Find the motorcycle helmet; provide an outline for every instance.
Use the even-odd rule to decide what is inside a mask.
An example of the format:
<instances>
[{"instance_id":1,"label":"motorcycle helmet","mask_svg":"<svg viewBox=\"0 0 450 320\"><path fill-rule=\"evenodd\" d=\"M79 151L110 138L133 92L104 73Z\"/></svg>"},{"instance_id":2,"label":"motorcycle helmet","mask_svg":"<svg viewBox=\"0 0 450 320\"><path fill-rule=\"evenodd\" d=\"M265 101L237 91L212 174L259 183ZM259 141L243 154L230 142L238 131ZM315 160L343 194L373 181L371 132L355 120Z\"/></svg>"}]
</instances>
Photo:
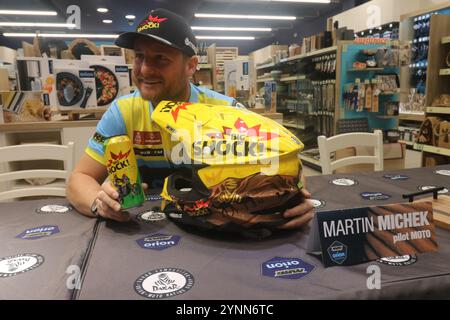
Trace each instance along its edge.
<instances>
[{"instance_id":1,"label":"motorcycle helmet","mask_svg":"<svg viewBox=\"0 0 450 320\"><path fill-rule=\"evenodd\" d=\"M162 101L152 113L152 119L160 128L164 139L170 140L172 144L169 159L181 169L166 178L162 193L162 209L175 222L203 230L231 232L264 237L271 234L271 230L290 221L282 216L284 211L297 205L304 201L300 181L301 163L297 155L303 148L302 142L284 127L272 120L242 108L198 103L181 103Z\"/></svg>"}]
</instances>

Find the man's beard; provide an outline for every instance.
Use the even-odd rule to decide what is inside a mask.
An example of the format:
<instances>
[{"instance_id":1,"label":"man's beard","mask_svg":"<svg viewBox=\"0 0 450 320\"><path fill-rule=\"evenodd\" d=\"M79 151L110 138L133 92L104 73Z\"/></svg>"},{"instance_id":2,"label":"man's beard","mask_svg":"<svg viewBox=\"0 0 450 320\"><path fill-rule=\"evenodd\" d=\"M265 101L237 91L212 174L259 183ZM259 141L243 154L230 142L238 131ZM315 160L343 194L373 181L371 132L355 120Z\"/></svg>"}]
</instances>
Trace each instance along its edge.
<instances>
[{"instance_id":1,"label":"man's beard","mask_svg":"<svg viewBox=\"0 0 450 320\"><path fill-rule=\"evenodd\" d=\"M185 81L175 88L172 87L171 93L166 91L168 90L163 90L160 94L152 95L154 96L147 95L142 91L140 89L138 85L141 96L144 100L149 100L155 108L161 101L169 100L167 101L181 101L189 99L189 88ZM133 80L135 84L138 84L139 82L136 77L133 76Z\"/></svg>"}]
</instances>

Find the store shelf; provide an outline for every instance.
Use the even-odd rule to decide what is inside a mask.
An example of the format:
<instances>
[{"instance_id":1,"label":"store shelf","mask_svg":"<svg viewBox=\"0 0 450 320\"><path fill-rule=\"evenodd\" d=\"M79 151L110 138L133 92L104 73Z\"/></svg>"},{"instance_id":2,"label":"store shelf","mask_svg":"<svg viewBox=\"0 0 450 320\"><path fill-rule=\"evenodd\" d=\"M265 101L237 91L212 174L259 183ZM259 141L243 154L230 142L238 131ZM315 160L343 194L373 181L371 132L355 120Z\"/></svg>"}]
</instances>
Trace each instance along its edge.
<instances>
[{"instance_id":1,"label":"store shelf","mask_svg":"<svg viewBox=\"0 0 450 320\"><path fill-rule=\"evenodd\" d=\"M262 65L256 67L256 70L259 70L273 67L277 64L274 63L271 63Z\"/></svg>"},{"instance_id":2,"label":"store shelf","mask_svg":"<svg viewBox=\"0 0 450 320\"><path fill-rule=\"evenodd\" d=\"M383 71L387 68L368 68L364 69L351 69L347 70L350 72L364 72L379 71Z\"/></svg>"},{"instance_id":3,"label":"store shelf","mask_svg":"<svg viewBox=\"0 0 450 320\"><path fill-rule=\"evenodd\" d=\"M427 145L419 144L415 143L417 144L414 144L414 150L427 152L430 153L448 156L450 156L450 149L436 147Z\"/></svg>"},{"instance_id":4,"label":"store shelf","mask_svg":"<svg viewBox=\"0 0 450 320\"><path fill-rule=\"evenodd\" d=\"M442 76L450 76L450 68L448 69L441 69L439 74Z\"/></svg>"},{"instance_id":5,"label":"store shelf","mask_svg":"<svg viewBox=\"0 0 450 320\"><path fill-rule=\"evenodd\" d=\"M283 82L288 82L300 80L305 80L306 78L306 76L304 75L298 75L296 76L282 77L280 81Z\"/></svg>"},{"instance_id":6,"label":"store shelf","mask_svg":"<svg viewBox=\"0 0 450 320\"><path fill-rule=\"evenodd\" d=\"M448 37L443 37L442 40L442 44L449 44L450 42L450 36L446 36Z\"/></svg>"},{"instance_id":7,"label":"store shelf","mask_svg":"<svg viewBox=\"0 0 450 320\"><path fill-rule=\"evenodd\" d=\"M446 107L442 106L444 107L427 107L427 113L440 114L450 114L450 107Z\"/></svg>"},{"instance_id":8,"label":"store shelf","mask_svg":"<svg viewBox=\"0 0 450 320\"><path fill-rule=\"evenodd\" d=\"M292 61L299 60L310 57L322 55L335 52L337 50L337 46L333 46L333 47L326 48L318 50L303 54L293 56L288 58L282 59L279 61L282 63L290 62Z\"/></svg>"},{"instance_id":9,"label":"store shelf","mask_svg":"<svg viewBox=\"0 0 450 320\"><path fill-rule=\"evenodd\" d=\"M415 143L410 141L399 140L398 142L402 144L404 144L408 146L414 146Z\"/></svg>"},{"instance_id":10,"label":"store shelf","mask_svg":"<svg viewBox=\"0 0 450 320\"><path fill-rule=\"evenodd\" d=\"M277 81L273 78L263 78L261 79L257 79L257 83L263 83L267 81Z\"/></svg>"},{"instance_id":11,"label":"store shelf","mask_svg":"<svg viewBox=\"0 0 450 320\"><path fill-rule=\"evenodd\" d=\"M400 113L398 117L400 121L401 120L407 120L412 121L423 122L425 119L425 114L423 113Z\"/></svg>"},{"instance_id":12,"label":"store shelf","mask_svg":"<svg viewBox=\"0 0 450 320\"><path fill-rule=\"evenodd\" d=\"M212 65L210 64L198 64L198 68L201 69L211 69L212 67Z\"/></svg>"},{"instance_id":13,"label":"store shelf","mask_svg":"<svg viewBox=\"0 0 450 320\"><path fill-rule=\"evenodd\" d=\"M299 124L291 123L287 123L283 122L283 126L288 128L292 128L296 129L305 130L311 126L308 126L304 124L303 125Z\"/></svg>"}]
</instances>

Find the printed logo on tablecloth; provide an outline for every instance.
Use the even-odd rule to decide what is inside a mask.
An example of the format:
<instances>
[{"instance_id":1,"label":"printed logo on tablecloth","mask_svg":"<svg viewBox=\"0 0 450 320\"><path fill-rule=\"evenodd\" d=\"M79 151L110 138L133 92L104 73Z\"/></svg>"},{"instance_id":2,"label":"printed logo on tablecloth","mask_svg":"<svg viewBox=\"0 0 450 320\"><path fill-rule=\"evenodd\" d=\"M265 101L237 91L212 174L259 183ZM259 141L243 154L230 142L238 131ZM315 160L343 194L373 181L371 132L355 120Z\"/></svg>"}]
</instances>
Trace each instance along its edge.
<instances>
[{"instance_id":1,"label":"printed logo on tablecloth","mask_svg":"<svg viewBox=\"0 0 450 320\"><path fill-rule=\"evenodd\" d=\"M161 201L163 199L160 195L156 195L155 194L151 195L147 195L147 200L150 201Z\"/></svg>"},{"instance_id":2,"label":"printed logo on tablecloth","mask_svg":"<svg viewBox=\"0 0 450 320\"><path fill-rule=\"evenodd\" d=\"M315 266L297 258L289 258L275 257L270 260L263 263L262 266L262 275L275 278L289 279L293 280L302 278L306 276L312 272L315 268Z\"/></svg>"},{"instance_id":3,"label":"printed logo on tablecloth","mask_svg":"<svg viewBox=\"0 0 450 320\"><path fill-rule=\"evenodd\" d=\"M38 254L24 253L26 254L18 254L18 255L0 258L0 278L11 277L15 276L19 274L28 272L41 266L44 262L44 257Z\"/></svg>"},{"instance_id":4,"label":"printed logo on tablecloth","mask_svg":"<svg viewBox=\"0 0 450 320\"><path fill-rule=\"evenodd\" d=\"M140 213L136 216L137 220L142 221L140 222L150 223L164 220L167 218L165 214L164 213L151 210L147 211L145 211Z\"/></svg>"},{"instance_id":5,"label":"printed logo on tablecloth","mask_svg":"<svg viewBox=\"0 0 450 320\"><path fill-rule=\"evenodd\" d=\"M433 172L436 173L434 174L446 176L450 176L450 170L437 170Z\"/></svg>"},{"instance_id":6,"label":"printed logo on tablecloth","mask_svg":"<svg viewBox=\"0 0 450 320\"><path fill-rule=\"evenodd\" d=\"M70 206L65 206L61 205L49 204L51 205L46 205L40 208L36 209L36 212L42 214L64 214L69 212L73 210L74 209Z\"/></svg>"},{"instance_id":7,"label":"printed logo on tablecloth","mask_svg":"<svg viewBox=\"0 0 450 320\"><path fill-rule=\"evenodd\" d=\"M409 177L404 175L398 174L399 175L388 174L383 176L385 177L383 178L389 179L394 181L398 181L407 180L409 179Z\"/></svg>"},{"instance_id":8,"label":"printed logo on tablecloth","mask_svg":"<svg viewBox=\"0 0 450 320\"><path fill-rule=\"evenodd\" d=\"M431 186L420 186L419 185L418 190L423 191L429 190L432 189L438 188L438 186L434 186L430 185ZM438 192L440 194L445 194L449 193L449 190L446 188Z\"/></svg>"},{"instance_id":9,"label":"printed logo on tablecloth","mask_svg":"<svg viewBox=\"0 0 450 320\"><path fill-rule=\"evenodd\" d=\"M312 204L315 209L317 209L322 208L326 206L326 202L322 200L313 199L309 199L309 200Z\"/></svg>"},{"instance_id":10,"label":"printed logo on tablecloth","mask_svg":"<svg viewBox=\"0 0 450 320\"><path fill-rule=\"evenodd\" d=\"M162 268L153 270L143 274L134 282L134 288L137 294L149 299L164 299L169 298L183 294L190 290L193 286L195 281L193 275L183 269L175 268Z\"/></svg>"},{"instance_id":11,"label":"printed logo on tablecloth","mask_svg":"<svg viewBox=\"0 0 450 320\"><path fill-rule=\"evenodd\" d=\"M154 235L149 235L140 239L136 240L137 244L142 248L145 249L162 250L178 245L179 242L181 238L182 237L174 235L156 234L152 234Z\"/></svg>"},{"instance_id":12,"label":"printed logo on tablecloth","mask_svg":"<svg viewBox=\"0 0 450 320\"><path fill-rule=\"evenodd\" d=\"M335 241L327 250L328 253L332 261L338 264L343 264L347 258L347 246L338 241Z\"/></svg>"},{"instance_id":13,"label":"printed logo on tablecloth","mask_svg":"<svg viewBox=\"0 0 450 320\"><path fill-rule=\"evenodd\" d=\"M404 256L400 256L384 258L377 260L379 263L392 266L408 266L416 263L418 259L417 256L413 255L406 255Z\"/></svg>"},{"instance_id":14,"label":"printed logo on tablecloth","mask_svg":"<svg viewBox=\"0 0 450 320\"><path fill-rule=\"evenodd\" d=\"M387 200L391 198L391 196L383 193L381 192L363 192L362 194L361 192L361 197L365 200L375 201L376 200L380 201Z\"/></svg>"},{"instance_id":15,"label":"printed logo on tablecloth","mask_svg":"<svg viewBox=\"0 0 450 320\"><path fill-rule=\"evenodd\" d=\"M29 229L26 230L15 237L18 238L26 240L33 240L45 237L47 237L60 232L58 226L46 225L48 226L42 226Z\"/></svg>"},{"instance_id":16,"label":"printed logo on tablecloth","mask_svg":"<svg viewBox=\"0 0 450 320\"><path fill-rule=\"evenodd\" d=\"M345 178L338 178L340 179L335 179L329 182L332 184L338 186L349 187L354 186L358 184L358 181L354 180L355 179Z\"/></svg>"}]
</instances>

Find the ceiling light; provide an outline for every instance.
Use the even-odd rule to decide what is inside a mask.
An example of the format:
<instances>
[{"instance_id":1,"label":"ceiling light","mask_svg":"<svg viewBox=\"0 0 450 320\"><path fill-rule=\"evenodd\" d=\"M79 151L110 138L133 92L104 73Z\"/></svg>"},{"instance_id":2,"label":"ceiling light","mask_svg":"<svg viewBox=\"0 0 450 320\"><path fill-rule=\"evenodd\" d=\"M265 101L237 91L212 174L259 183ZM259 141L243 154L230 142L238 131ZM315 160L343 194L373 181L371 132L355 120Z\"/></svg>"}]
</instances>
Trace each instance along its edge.
<instances>
[{"instance_id":1,"label":"ceiling light","mask_svg":"<svg viewBox=\"0 0 450 320\"><path fill-rule=\"evenodd\" d=\"M271 16L263 15L245 15L223 14L217 14L201 13L197 13L196 12L195 17L200 18L218 18L239 19L254 19L275 20L296 20L296 16L275 16L269 15Z\"/></svg>"},{"instance_id":2,"label":"ceiling light","mask_svg":"<svg viewBox=\"0 0 450 320\"><path fill-rule=\"evenodd\" d=\"M105 19L101 21L104 23L109 24L113 22L113 21L109 19Z\"/></svg>"},{"instance_id":3,"label":"ceiling light","mask_svg":"<svg viewBox=\"0 0 450 320\"><path fill-rule=\"evenodd\" d=\"M101 13L107 13L109 10L106 8L97 8L97 11Z\"/></svg>"},{"instance_id":4,"label":"ceiling light","mask_svg":"<svg viewBox=\"0 0 450 320\"><path fill-rule=\"evenodd\" d=\"M257 31L266 32L270 32L273 30L270 28L256 28L248 27L250 28L244 27L210 27L196 26L192 26L191 29L194 30L201 30L220 31Z\"/></svg>"},{"instance_id":5,"label":"ceiling light","mask_svg":"<svg viewBox=\"0 0 450 320\"><path fill-rule=\"evenodd\" d=\"M58 12L54 11L42 11L22 10L0 10L0 15L39 15L52 16L56 16Z\"/></svg>"},{"instance_id":6,"label":"ceiling light","mask_svg":"<svg viewBox=\"0 0 450 320\"><path fill-rule=\"evenodd\" d=\"M136 18L135 15L126 15L125 18L131 20Z\"/></svg>"},{"instance_id":7,"label":"ceiling light","mask_svg":"<svg viewBox=\"0 0 450 320\"><path fill-rule=\"evenodd\" d=\"M240 36L242 37L235 36L237 37L231 36L196 36L197 39L204 40L254 40L255 38L256 37L248 36Z\"/></svg>"},{"instance_id":8,"label":"ceiling light","mask_svg":"<svg viewBox=\"0 0 450 320\"><path fill-rule=\"evenodd\" d=\"M63 27L72 28L76 27L76 24L70 23L45 23L25 22L0 22L0 26L7 27Z\"/></svg>"},{"instance_id":9,"label":"ceiling light","mask_svg":"<svg viewBox=\"0 0 450 320\"><path fill-rule=\"evenodd\" d=\"M107 38L114 39L118 37L118 35L114 34L69 34L65 33L57 34L59 33L54 34L50 33L3 33L3 36L8 37L33 37L33 38L37 35L41 37L62 38Z\"/></svg>"}]
</instances>

